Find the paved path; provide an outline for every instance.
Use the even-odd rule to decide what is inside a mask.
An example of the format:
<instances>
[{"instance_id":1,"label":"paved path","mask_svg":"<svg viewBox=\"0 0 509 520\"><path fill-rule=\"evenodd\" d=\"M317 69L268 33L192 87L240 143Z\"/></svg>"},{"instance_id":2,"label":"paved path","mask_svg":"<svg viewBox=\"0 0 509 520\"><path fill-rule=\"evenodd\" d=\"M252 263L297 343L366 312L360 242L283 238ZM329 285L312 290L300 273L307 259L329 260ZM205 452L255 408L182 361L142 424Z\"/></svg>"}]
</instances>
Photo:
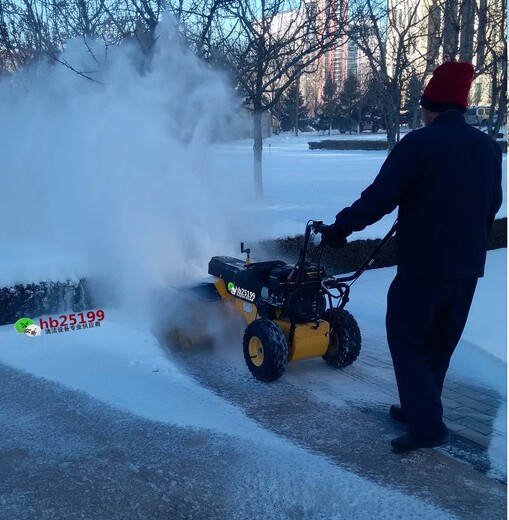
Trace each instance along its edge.
<instances>
[{"instance_id":1,"label":"paved path","mask_svg":"<svg viewBox=\"0 0 509 520\"><path fill-rule=\"evenodd\" d=\"M315 475L313 466L296 466L278 481L270 475L279 464L276 453L262 453L256 446L227 437L145 420L110 408L79 393L0 365L0 518L49 520L72 519L215 519L328 520L339 517L329 514L318 514L316 489L308 495L312 507L290 507L283 502L274 513L260 513L260 500L270 494L272 500L286 493L304 493L309 482L300 488L308 473ZM353 394L347 395L344 403L328 402L327 378L334 378L333 392L338 393L337 377L344 381L345 393L359 388L361 396L367 396L371 388L385 393L388 403L394 398L390 366L380 370L380 359L368 347L354 369L334 372L318 359L296 364L281 380L269 385L254 380L237 357L221 351L212 356L197 352L179 351L177 360L203 385L239 407L263 428L340 468L344 468L387 489L413 496L455 518L493 520L506 519L506 485L490 477L484 447L457 434L447 449L422 450L406 455L395 455L390 451L389 440L403 429L388 418L386 406L370 400L352 399ZM352 495L351 503L344 503L345 518L391 519L398 516L394 510L364 516ZM330 497L345 482L330 482ZM430 512L420 511L419 518L430 518ZM270 487L261 491L262 481ZM377 364L371 371L369 363Z\"/></svg>"},{"instance_id":2,"label":"paved path","mask_svg":"<svg viewBox=\"0 0 509 520\"><path fill-rule=\"evenodd\" d=\"M495 418L500 408L507 408L507 401L495 391L475 384L455 374L449 373L446 379L443 394L444 416L447 424L451 431L486 448L494 441L493 437L498 437L502 442L506 442L506 431L498 431L493 427ZM347 377L363 381L366 385L375 387L391 398L393 402L398 402L397 391L392 367L388 353L372 347L368 344L363 346L362 354L357 362L361 369L347 372Z\"/></svg>"},{"instance_id":3,"label":"paved path","mask_svg":"<svg viewBox=\"0 0 509 520\"><path fill-rule=\"evenodd\" d=\"M435 504L459 518L477 520L506 518L506 484L489 476L490 464L485 447L470 440L465 436L454 434L448 446L440 449L422 450L402 455L394 454L390 447L390 439L405 432L404 427L389 419L387 406L379 401L380 391L386 392L386 403L394 402L395 390L389 363L380 373L379 360L369 354L356 362L355 369L335 371L317 359L292 365L283 378L269 385L254 380L237 357L232 358L230 353L218 352L213 356L188 351L172 352L172 357L179 356L183 365L198 381L224 398L242 407L246 414L269 430L286 437L296 444L321 454L364 477L421 498L431 498ZM345 392L351 388L342 406L335 405L330 393L334 392L336 402L338 390L337 377L344 381ZM373 371L369 369L368 362L376 363L377 380L373 378ZM371 390L376 394L378 401L364 398ZM327 388L327 378L335 378L334 386ZM359 399L353 397L351 387L359 391ZM356 379L357 385L348 382Z\"/></svg>"},{"instance_id":4,"label":"paved path","mask_svg":"<svg viewBox=\"0 0 509 520\"><path fill-rule=\"evenodd\" d=\"M343 468L347 460L338 462L337 443L347 446L339 431L330 437L331 425L323 424L331 446L317 456L310 447L296 448L285 435L277 437L262 431L245 419L242 424L251 425L252 433L238 437L151 421L110 407L83 394L0 364L0 518L20 520L78 520L337 520L388 520L418 517L422 520L451 520L452 515L436 506L433 498L418 499L397 491L395 485L381 487ZM275 405L257 409L261 422L275 415L291 419L288 425L301 431L313 431L315 426L298 414L303 411L310 413L311 403L293 406L285 393L273 402L273 391L266 396ZM485 508L482 518L499 518L490 513L501 506L501 493L495 486L488 487L474 475L468 482L474 493L465 498L476 512L490 498L490 509ZM335 424L335 417L328 416L326 422ZM478 503L481 490L485 499ZM316 427L326 418L320 417Z\"/></svg>"}]
</instances>

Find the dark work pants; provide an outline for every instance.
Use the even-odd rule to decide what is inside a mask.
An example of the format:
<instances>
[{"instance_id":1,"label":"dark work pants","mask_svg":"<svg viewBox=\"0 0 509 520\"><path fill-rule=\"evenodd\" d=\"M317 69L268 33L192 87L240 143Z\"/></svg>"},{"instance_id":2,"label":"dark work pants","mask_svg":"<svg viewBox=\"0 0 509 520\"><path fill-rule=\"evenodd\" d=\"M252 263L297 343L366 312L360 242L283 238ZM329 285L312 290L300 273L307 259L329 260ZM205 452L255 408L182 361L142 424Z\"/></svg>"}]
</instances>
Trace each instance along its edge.
<instances>
[{"instance_id":1,"label":"dark work pants","mask_svg":"<svg viewBox=\"0 0 509 520\"><path fill-rule=\"evenodd\" d=\"M389 288L386 322L388 342L393 362L399 393L401 406L408 419L410 434L418 436L442 436L448 432L442 418L443 413L441 395L445 376L453 353L464 329L478 279L449 280L434 280L410 278L398 274Z\"/></svg>"}]
</instances>

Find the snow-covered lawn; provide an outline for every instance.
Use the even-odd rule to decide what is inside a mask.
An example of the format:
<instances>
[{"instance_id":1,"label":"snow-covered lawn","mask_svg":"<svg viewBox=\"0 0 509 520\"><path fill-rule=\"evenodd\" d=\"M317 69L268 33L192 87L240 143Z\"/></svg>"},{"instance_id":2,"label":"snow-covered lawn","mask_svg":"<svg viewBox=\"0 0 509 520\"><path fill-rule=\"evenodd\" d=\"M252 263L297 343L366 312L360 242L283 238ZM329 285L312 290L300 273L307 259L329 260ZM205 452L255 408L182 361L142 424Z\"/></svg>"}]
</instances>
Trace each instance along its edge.
<instances>
[{"instance_id":1,"label":"snow-covered lawn","mask_svg":"<svg viewBox=\"0 0 509 520\"><path fill-rule=\"evenodd\" d=\"M264 201L252 209L254 215L249 221L248 231L261 238L267 238L296 235L303 232L304 223L310 219L332 222L339 211L356 200L364 189L373 181L387 155L386 151L337 151L309 150L308 142L328 138L312 133L297 137L286 134L274 136L264 141L263 175L264 183ZM212 163L207 164L230 175L241 175L251 181L252 144L249 140L216 148ZM396 212L361 232L354 234L351 238L381 238L391 228ZM337 139L384 139L383 134L333 136ZM505 191L507 184L507 155L503 155L503 185ZM507 217L507 202L505 196L502 206L497 214L497 218Z\"/></svg>"}]
</instances>

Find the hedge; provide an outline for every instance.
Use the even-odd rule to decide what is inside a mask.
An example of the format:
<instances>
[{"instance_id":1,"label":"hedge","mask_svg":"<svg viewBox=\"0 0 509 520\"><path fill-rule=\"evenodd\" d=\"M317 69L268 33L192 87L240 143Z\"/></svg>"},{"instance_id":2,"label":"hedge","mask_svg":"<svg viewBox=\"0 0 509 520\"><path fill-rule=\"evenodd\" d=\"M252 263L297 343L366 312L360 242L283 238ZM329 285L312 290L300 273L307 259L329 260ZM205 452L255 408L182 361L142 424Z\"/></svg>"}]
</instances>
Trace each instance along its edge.
<instances>
[{"instance_id":1,"label":"hedge","mask_svg":"<svg viewBox=\"0 0 509 520\"><path fill-rule=\"evenodd\" d=\"M385 140L323 140L318 142L308 142L309 148L313 150L321 149L320 150L388 150L388 142ZM507 153L507 141L497 140L497 144L501 147L503 153Z\"/></svg>"},{"instance_id":2,"label":"hedge","mask_svg":"<svg viewBox=\"0 0 509 520\"><path fill-rule=\"evenodd\" d=\"M309 142L308 145L311 150L321 149L326 150L388 150L388 142L385 140L323 140L318 142Z\"/></svg>"},{"instance_id":3,"label":"hedge","mask_svg":"<svg viewBox=\"0 0 509 520\"><path fill-rule=\"evenodd\" d=\"M14 323L21 318L30 318L43 315L51 315L73 311L79 312L91 308L92 299L85 278L78 281L47 282L24 284L17 284L11 287L0 288L0 325Z\"/></svg>"}]
</instances>

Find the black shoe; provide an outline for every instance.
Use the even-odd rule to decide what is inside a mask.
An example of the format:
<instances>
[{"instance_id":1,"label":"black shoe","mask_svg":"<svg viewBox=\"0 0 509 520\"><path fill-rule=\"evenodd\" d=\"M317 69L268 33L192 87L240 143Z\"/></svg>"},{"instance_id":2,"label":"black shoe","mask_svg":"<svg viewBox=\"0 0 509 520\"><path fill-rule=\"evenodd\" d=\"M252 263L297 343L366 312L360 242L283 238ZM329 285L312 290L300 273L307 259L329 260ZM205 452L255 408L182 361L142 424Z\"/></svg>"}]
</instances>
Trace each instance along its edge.
<instances>
[{"instance_id":1,"label":"black shoe","mask_svg":"<svg viewBox=\"0 0 509 520\"><path fill-rule=\"evenodd\" d=\"M397 421L403 423L408 423L407 418L401 407L398 405L391 405L389 411L390 416Z\"/></svg>"},{"instance_id":2,"label":"black shoe","mask_svg":"<svg viewBox=\"0 0 509 520\"><path fill-rule=\"evenodd\" d=\"M448 433L439 437L419 437L408 434L394 439L391 442L393 451L398 453L407 452L423 448L431 448L440 446L446 444L450 438Z\"/></svg>"}]
</instances>

